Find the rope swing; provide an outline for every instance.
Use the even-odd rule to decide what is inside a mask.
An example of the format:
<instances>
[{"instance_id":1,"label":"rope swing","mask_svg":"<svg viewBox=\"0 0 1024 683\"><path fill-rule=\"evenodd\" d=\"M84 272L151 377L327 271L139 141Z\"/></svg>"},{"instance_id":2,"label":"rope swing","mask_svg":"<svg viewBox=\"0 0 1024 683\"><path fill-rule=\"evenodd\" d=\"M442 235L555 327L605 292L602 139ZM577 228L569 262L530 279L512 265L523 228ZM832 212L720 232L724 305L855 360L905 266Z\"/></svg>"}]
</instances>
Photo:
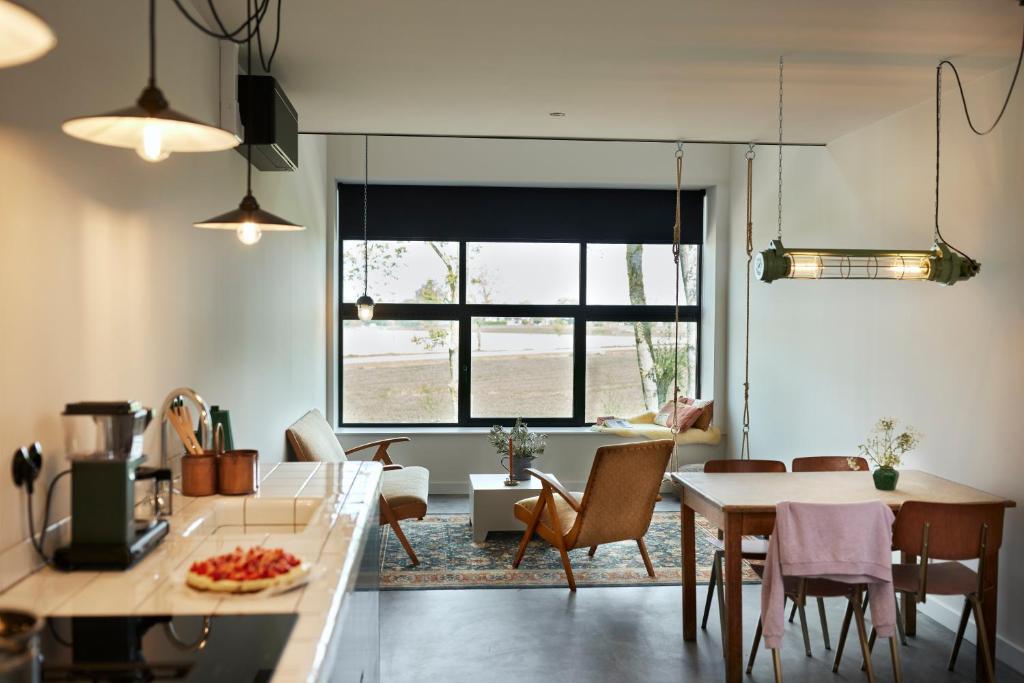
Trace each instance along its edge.
<instances>
[{"instance_id":1,"label":"rope swing","mask_svg":"<svg viewBox=\"0 0 1024 683\"><path fill-rule=\"evenodd\" d=\"M753 249L752 195L752 175L753 161L756 156L754 145L750 144L745 155L747 166L746 221L746 294L745 317L745 344L743 400L742 437L740 453L740 459L750 459L749 427L750 423L749 399L750 317L750 294L751 268Z\"/></svg>"},{"instance_id":2,"label":"rope swing","mask_svg":"<svg viewBox=\"0 0 1024 683\"><path fill-rule=\"evenodd\" d=\"M673 412L678 404L679 394L678 376L679 366L680 285L681 277L680 259L681 247L681 206L682 178L684 154L683 144L680 140L676 146L675 157L676 173L675 218L673 229L672 253L675 266L674 342L673 369ZM678 435L679 431L677 420L673 420L672 432L674 445L670 467L672 471L678 471Z\"/></svg>"}]
</instances>

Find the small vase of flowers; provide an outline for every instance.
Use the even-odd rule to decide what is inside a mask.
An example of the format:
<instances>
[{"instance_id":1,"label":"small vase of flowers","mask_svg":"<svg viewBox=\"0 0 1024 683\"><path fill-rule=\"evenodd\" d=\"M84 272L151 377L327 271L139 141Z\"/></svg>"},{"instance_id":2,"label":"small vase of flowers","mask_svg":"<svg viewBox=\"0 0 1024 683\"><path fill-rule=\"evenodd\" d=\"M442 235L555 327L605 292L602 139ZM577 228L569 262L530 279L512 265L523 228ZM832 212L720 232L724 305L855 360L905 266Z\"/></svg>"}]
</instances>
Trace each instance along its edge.
<instances>
[{"instance_id":1,"label":"small vase of flowers","mask_svg":"<svg viewBox=\"0 0 1024 683\"><path fill-rule=\"evenodd\" d=\"M879 419L870 435L863 444L858 445L860 453L874 463L878 468L872 473L876 489L886 491L894 490L898 482L900 466L904 455L916 448L920 441L921 436L914 427L907 425L903 431L899 431L898 422L895 418L887 417Z\"/></svg>"},{"instance_id":2,"label":"small vase of flowers","mask_svg":"<svg viewBox=\"0 0 1024 683\"><path fill-rule=\"evenodd\" d=\"M514 481L526 481L532 477L525 470L533 466L534 459L545 451L547 435L529 431L527 423L523 423L522 418L517 418L515 424L510 430L506 430L499 425L494 425L488 435L488 441L501 457L501 466L510 472L510 479Z\"/></svg>"}]
</instances>

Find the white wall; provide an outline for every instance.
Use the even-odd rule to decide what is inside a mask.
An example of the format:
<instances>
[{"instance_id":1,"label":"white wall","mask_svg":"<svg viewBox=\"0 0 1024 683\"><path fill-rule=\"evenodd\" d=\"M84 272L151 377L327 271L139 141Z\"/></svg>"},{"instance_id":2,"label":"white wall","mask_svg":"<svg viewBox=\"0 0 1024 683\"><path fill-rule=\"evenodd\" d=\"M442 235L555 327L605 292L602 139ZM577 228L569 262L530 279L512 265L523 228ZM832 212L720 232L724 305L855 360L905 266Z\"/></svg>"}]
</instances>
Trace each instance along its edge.
<instances>
[{"instance_id":1,"label":"white wall","mask_svg":"<svg viewBox=\"0 0 1024 683\"><path fill-rule=\"evenodd\" d=\"M255 191L264 208L306 224L306 232L269 234L255 247L243 247L230 232L194 230L192 222L235 207L244 193L244 159L235 152L175 156L150 166L131 152L77 141L60 132L61 120L131 104L145 85L146 3L123 0L88 1L39 5L60 39L57 49L39 62L0 73L0 414L0 552L27 536L24 494L13 487L7 458L17 447L40 439L46 454L44 481L65 467L59 414L67 401L134 398L156 409L168 390L180 385L194 386L206 399L231 409L236 445L258 448L267 462L283 458L285 426L311 406L325 407L325 296L326 152L323 138L302 139L298 173L255 174ZM189 26L170 3L158 3L158 80L173 107L205 121L218 120L218 47ZM147 439L147 449L156 455L155 438Z\"/></svg>"},{"instance_id":2,"label":"white wall","mask_svg":"<svg viewBox=\"0 0 1024 683\"><path fill-rule=\"evenodd\" d=\"M409 138L370 138L370 182L433 184L675 188L674 144L552 142L541 141ZM724 300L726 281L723 270L728 253L728 227L730 170L729 149L722 146L692 145L687 147L683 181L687 188L708 188L703 274L703 342L701 362L702 394L720 401L724 398L724 355L726 326L717 313L716 301ZM466 492L470 472L499 471L495 456L487 449L482 428L441 433L415 429L414 444L395 448L399 462L430 467L432 492ZM596 446L622 439L550 429L548 454L538 464L572 486L581 486L585 481ZM347 136L328 137L328 177L346 182L361 183L363 178L363 138ZM349 446L381 436L378 431L350 428L341 433L342 445ZM701 461L721 451L719 447L691 447L680 457L687 461ZM666 215L665 229L669 234L674 217Z\"/></svg>"},{"instance_id":3,"label":"white wall","mask_svg":"<svg viewBox=\"0 0 1024 683\"><path fill-rule=\"evenodd\" d=\"M1024 502L1024 471L1020 465L1024 423L1020 418L1024 333L1024 271L1018 262L1024 250L1024 193L1024 93L1017 91L1001 126L987 138L976 137L967 129L955 90L947 81L943 126L942 226L947 239L982 262L981 276L948 288L931 283L794 281L752 284L751 345L752 456L788 460L799 455L852 454L879 417L893 415L918 427L926 437L906 465ZM787 150L784 159L784 242L793 247L881 247L924 249L931 245L934 183L934 103L927 102L837 140L825 150ZM734 149L728 358L729 426L738 435L742 412L743 335L744 149ZM1009 510L1001 566L999 622L1001 656L1024 668L1024 541L1021 511ZM755 163L755 248L764 249L775 234L775 151L761 150ZM1004 71L968 85L974 116L987 125L1003 98L1011 73ZM960 602L929 599L930 613L949 623ZM733 456L739 449L738 438L727 444Z\"/></svg>"}]
</instances>

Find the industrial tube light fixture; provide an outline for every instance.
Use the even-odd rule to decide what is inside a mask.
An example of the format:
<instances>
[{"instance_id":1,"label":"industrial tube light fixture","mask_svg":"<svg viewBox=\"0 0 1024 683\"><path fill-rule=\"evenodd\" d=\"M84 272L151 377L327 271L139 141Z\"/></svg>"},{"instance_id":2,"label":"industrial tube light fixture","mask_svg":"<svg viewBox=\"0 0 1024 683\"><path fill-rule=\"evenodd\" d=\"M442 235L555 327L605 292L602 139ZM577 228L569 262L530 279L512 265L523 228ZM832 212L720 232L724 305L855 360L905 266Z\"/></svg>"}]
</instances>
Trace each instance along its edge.
<instances>
[{"instance_id":1,"label":"industrial tube light fixture","mask_svg":"<svg viewBox=\"0 0 1024 683\"><path fill-rule=\"evenodd\" d=\"M56 37L46 22L33 12L17 3L6 0L0 0L0 68L11 67L34 61L49 52L56 44Z\"/></svg>"},{"instance_id":2,"label":"industrial tube light fixture","mask_svg":"<svg viewBox=\"0 0 1024 683\"><path fill-rule=\"evenodd\" d=\"M211 152L234 148L241 142L234 133L199 121L170 108L161 90L156 86L155 65L155 0L150 0L149 12L150 68L148 83L134 106L99 115L74 118L63 123L62 129L66 134L89 142L118 147L135 149L139 156L148 162L164 161L172 152Z\"/></svg>"},{"instance_id":3,"label":"industrial tube light fixture","mask_svg":"<svg viewBox=\"0 0 1024 683\"><path fill-rule=\"evenodd\" d=\"M980 264L972 259L966 258L943 242L936 242L932 249L927 251L903 251L860 249L797 249L785 248L780 240L772 240L770 248L755 255L754 272L759 281L770 283L779 279L913 280L938 282L947 286L971 278L979 272Z\"/></svg>"}]
</instances>

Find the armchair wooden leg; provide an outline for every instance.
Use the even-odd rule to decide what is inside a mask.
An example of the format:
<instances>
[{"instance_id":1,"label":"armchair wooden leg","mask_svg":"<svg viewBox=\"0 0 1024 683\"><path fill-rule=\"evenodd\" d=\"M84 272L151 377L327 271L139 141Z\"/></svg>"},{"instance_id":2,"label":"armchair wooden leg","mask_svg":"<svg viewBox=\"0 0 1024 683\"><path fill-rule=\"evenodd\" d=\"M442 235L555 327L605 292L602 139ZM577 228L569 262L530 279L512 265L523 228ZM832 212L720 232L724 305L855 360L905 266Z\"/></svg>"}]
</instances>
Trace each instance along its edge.
<instances>
[{"instance_id":1,"label":"armchair wooden leg","mask_svg":"<svg viewBox=\"0 0 1024 683\"><path fill-rule=\"evenodd\" d=\"M380 498L380 511L407 553L413 565L418 565L419 561L408 540L401 528L395 515L387 501L382 495Z\"/></svg>"},{"instance_id":2,"label":"armchair wooden leg","mask_svg":"<svg viewBox=\"0 0 1024 683\"><path fill-rule=\"evenodd\" d=\"M513 569L518 568L529 542L533 536L539 523L546 501L545 497L542 495L538 501L536 509L525 530L512 564Z\"/></svg>"},{"instance_id":3,"label":"armchair wooden leg","mask_svg":"<svg viewBox=\"0 0 1024 683\"><path fill-rule=\"evenodd\" d=\"M648 576L654 578L655 576L655 572L649 556L649 554L643 538L638 538L636 541L645 566Z\"/></svg>"},{"instance_id":4,"label":"armchair wooden leg","mask_svg":"<svg viewBox=\"0 0 1024 683\"><path fill-rule=\"evenodd\" d=\"M570 591L575 592L576 590L576 585L569 558L563 542L558 543L558 548L563 566L567 579Z\"/></svg>"},{"instance_id":5,"label":"armchair wooden leg","mask_svg":"<svg viewBox=\"0 0 1024 683\"><path fill-rule=\"evenodd\" d=\"M576 592L576 585L566 547L564 537L562 533L557 511L551 491L545 486L541 496L542 500L546 497L550 506L550 515L551 527L557 540L556 545L559 551L569 587L572 592Z\"/></svg>"},{"instance_id":6,"label":"armchair wooden leg","mask_svg":"<svg viewBox=\"0 0 1024 683\"><path fill-rule=\"evenodd\" d=\"M593 557L595 554L598 547L597 545L592 545L594 546L591 546L588 552L588 557Z\"/></svg>"}]
</instances>

